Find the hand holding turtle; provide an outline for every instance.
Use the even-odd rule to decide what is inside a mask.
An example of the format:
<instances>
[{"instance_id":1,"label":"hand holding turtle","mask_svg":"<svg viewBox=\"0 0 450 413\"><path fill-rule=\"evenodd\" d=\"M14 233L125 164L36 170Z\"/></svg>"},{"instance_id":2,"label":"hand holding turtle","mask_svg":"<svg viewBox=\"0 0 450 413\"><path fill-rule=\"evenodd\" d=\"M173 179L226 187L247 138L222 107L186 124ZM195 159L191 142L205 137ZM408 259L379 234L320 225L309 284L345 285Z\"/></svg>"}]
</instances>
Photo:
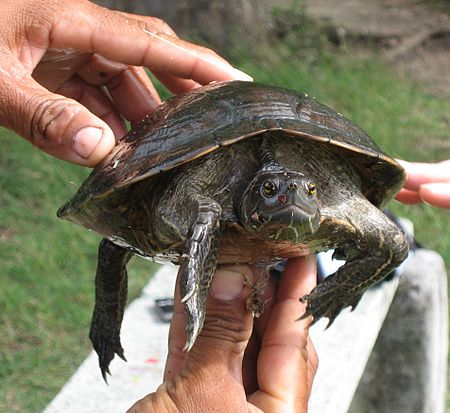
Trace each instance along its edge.
<instances>
[{"instance_id":1,"label":"hand holding turtle","mask_svg":"<svg viewBox=\"0 0 450 413\"><path fill-rule=\"evenodd\" d=\"M183 92L214 80L251 79L246 75L234 68L212 51L179 39L169 26L159 19L108 10L87 1L27 0L8 1L0 0L1 9L0 22L2 29L0 36L0 125L13 130L47 153L80 165L93 166L109 153L118 138L125 133L123 118L133 122L139 120L159 105L160 99L142 66L149 68L169 90L175 93Z\"/></svg>"},{"instance_id":2,"label":"hand holding turtle","mask_svg":"<svg viewBox=\"0 0 450 413\"><path fill-rule=\"evenodd\" d=\"M438 163L426 163L399 161L405 170L407 175L406 183L404 187L397 196L397 200L409 204L413 204L425 202L437 207L446 208L450 208L450 160L446 160Z\"/></svg>"},{"instance_id":3,"label":"hand holding turtle","mask_svg":"<svg viewBox=\"0 0 450 413\"><path fill-rule=\"evenodd\" d=\"M192 349L187 353L182 350L186 338L184 332L185 320L183 308L180 301L176 302L174 317L171 326L169 341L169 354L166 366L165 380L155 393L150 394L131 407L128 413L216 411L219 406L221 411L256 412L306 412L313 379L317 366L317 356L308 334L308 320L294 321L305 311L303 306L297 299L314 288L316 277L314 257L303 257L290 260L277 289L274 281L270 280L265 292L265 298L270 299L262 317L254 322L252 316L246 307L246 301L252 290L243 283L242 274L248 279L253 279L252 270L246 266L222 267L215 276L208 299L206 320L202 331Z\"/></svg>"}]
</instances>

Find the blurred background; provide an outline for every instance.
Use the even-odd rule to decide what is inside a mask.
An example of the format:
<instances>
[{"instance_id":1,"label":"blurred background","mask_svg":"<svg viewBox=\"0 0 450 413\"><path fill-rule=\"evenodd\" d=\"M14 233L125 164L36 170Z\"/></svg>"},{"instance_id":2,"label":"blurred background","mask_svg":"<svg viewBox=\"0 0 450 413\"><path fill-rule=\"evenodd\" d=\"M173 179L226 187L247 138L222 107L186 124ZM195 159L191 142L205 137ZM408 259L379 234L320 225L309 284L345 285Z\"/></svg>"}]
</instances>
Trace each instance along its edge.
<instances>
[{"instance_id":1,"label":"blurred background","mask_svg":"<svg viewBox=\"0 0 450 413\"><path fill-rule=\"evenodd\" d=\"M358 124L390 155L407 160L436 161L450 159L450 0L307 0L299 1L239 0L220 1L192 0L102 0L97 3L110 7L163 18L183 38L211 47L260 82L283 86L308 93ZM56 218L56 211L76 190L89 171L51 158L4 129L0 129L0 327L0 411L17 412L37 412L42 410L55 395L91 349L87 336L93 303L93 282L99 236ZM425 247L439 252L445 259L447 270L450 274L450 213L426 205L406 206L393 202L389 209L414 221L418 241ZM136 297L157 266L136 258L130 269L130 300ZM163 99L170 95L158 86Z\"/></svg>"}]
</instances>

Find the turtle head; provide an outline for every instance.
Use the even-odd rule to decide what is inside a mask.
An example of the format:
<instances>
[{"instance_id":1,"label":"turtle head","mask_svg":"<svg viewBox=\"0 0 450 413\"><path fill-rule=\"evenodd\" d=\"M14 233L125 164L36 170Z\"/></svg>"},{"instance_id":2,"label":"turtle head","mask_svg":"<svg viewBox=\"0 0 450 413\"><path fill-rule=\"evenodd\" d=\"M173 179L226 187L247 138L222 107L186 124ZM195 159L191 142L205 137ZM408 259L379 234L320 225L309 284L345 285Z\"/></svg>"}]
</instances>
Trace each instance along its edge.
<instances>
[{"instance_id":1,"label":"turtle head","mask_svg":"<svg viewBox=\"0 0 450 413\"><path fill-rule=\"evenodd\" d=\"M320 224L320 216L316 186L314 182L301 173L279 168L263 169L258 172L247 188L242 199L240 210L242 223L248 231L260 237L276 241L301 242L308 236L316 232Z\"/></svg>"}]
</instances>

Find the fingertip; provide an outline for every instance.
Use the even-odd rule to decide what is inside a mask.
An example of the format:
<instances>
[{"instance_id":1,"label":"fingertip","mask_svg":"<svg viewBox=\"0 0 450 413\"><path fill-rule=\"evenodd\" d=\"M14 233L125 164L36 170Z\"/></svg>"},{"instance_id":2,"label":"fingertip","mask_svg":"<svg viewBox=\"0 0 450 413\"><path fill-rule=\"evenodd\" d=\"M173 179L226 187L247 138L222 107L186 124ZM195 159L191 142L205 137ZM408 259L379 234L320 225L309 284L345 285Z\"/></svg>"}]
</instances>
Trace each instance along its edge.
<instances>
[{"instance_id":1,"label":"fingertip","mask_svg":"<svg viewBox=\"0 0 450 413\"><path fill-rule=\"evenodd\" d=\"M396 196L395 199L401 203L413 205L414 204L418 204L422 202L421 198L418 192L406 189L402 189Z\"/></svg>"},{"instance_id":2,"label":"fingertip","mask_svg":"<svg viewBox=\"0 0 450 413\"><path fill-rule=\"evenodd\" d=\"M450 183L430 183L421 185L419 192L421 199L425 202L437 207L444 208L450 208Z\"/></svg>"},{"instance_id":3,"label":"fingertip","mask_svg":"<svg viewBox=\"0 0 450 413\"><path fill-rule=\"evenodd\" d=\"M252 77L246 73L234 67L233 66L229 72L233 79L236 80L248 81L252 81L254 80L253 77Z\"/></svg>"},{"instance_id":4,"label":"fingertip","mask_svg":"<svg viewBox=\"0 0 450 413\"><path fill-rule=\"evenodd\" d=\"M93 126L86 126L77 131L74 136L72 142L72 149L74 152L75 158L73 159L75 162L85 166L94 167L106 157L111 151L115 145L116 141L113 132L108 126L104 125L103 127L97 125ZM69 161L71 161L69 156Z\"/></svg>"},{"instance_id":5,"label":"fingertip","mask_svg":"<svg viewBox=\"0 0 450 413\"><path fill-rule=\"evenodd\" d=\"M396 158L395 161L401 165L405 170L409 168L407 167L410 167L411 164L412 163L401 159Z\"/></svg>"},{"instance_id":6,"label":"fingertip","mask_svg":"<svg viewBox=\"0 0 450 413\"><path fill-rule=\"evenodd\" d=\"M238 266L220 266L216 271L210 289L210 293L215 299L223 301L233 301L239 298L245 287L245 280L252 280L253 276L250 267L243 265Z\"/></svg>"}]
</instances>

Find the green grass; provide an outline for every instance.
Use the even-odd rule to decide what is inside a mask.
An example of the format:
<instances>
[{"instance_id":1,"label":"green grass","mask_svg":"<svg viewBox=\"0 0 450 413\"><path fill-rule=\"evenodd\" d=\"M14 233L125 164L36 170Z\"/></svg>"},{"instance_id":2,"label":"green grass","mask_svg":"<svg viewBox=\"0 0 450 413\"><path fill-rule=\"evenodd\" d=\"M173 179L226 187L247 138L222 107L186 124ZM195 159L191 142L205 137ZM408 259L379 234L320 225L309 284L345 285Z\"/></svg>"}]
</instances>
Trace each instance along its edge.
<instances>
[{"instance_id":1,"label":"green grass","mask_svg":"<svg viewBox=\"0 0 450 413\"><path fill-rule=\"evenodd\" d=\"M93 285L98 237L94 234L56 218L55 211L76 189L88 171L53 159L37 151L24 141L5 131L0 131L0 253L1 271L0 308L0 411L17 412L40 412L70 376L91 348L87 338L93 300ZM305 65L280 50L277 59L257 60L245 58L237 64L255 77L258 81L281 85L307 92L347 116L365 129L386 152L403 159L430 161L450 158L449 136L450 114L450 102L423 94L409 81L395 77L384 65L372 60L355 60L347 56L325 57L316 65ZM394 203L391 208L415 221L417 237L427 247L440 251L450 268L450 241L448 212L425 206L401 206ZM135 296L151 271L149 263L137 260L130 272L131 296Z\"/></svg>"}]
</instances>

